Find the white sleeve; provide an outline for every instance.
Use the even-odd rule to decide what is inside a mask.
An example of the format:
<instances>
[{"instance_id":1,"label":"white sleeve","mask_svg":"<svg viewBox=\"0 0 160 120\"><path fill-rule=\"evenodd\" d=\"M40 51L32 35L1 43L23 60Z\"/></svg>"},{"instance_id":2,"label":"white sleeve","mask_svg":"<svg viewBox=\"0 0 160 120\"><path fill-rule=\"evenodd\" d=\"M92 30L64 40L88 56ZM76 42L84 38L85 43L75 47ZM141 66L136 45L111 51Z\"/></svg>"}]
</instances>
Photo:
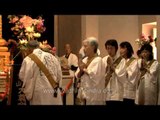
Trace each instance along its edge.
<instances>
[{"instance_id":1,"label":"white sleeve","mask_svg":"<svg viewBox=\"0 0 160 120\"><path fill-rule=\"evenodd\" d=\"M138 61L136 60L134 60L126 69L128 79L131 84L136 84L136 82L138 75L140 71L139 72Z\"/></svg>"},{"instance_id":2,"label":"white sleeve","mask_svg":"<svg viewBox=\"0 0 160 120\"><path fill-rule=\"evenodd\" d=\"M95 59L97 60L93 60L87 68L86 71L89 76L89 77L93 82L95 84L99 84L100 81L98 81L102 78L104 78L105 72L105 67L104 67L102 59Z\"/></svg>"},{"instance_id":3,"label":"white sleeve","mask_svg":"<svg viewBox=\"0 0 160 120\"><path fill-rule=\"evenodd\" d=\"M157 81L158 69L159 65L158 61L154 61L149 69L149 74L147 71L146 75L146 79L147 78L153 79L152 80L153 83Z\"/></svg>"},{"instance_id":4,"label":"white sleeve","mask_svg":"<svg viewBox=\"0 0 160 120\"><path fill-rule=\"evenodd\" d=\"M32 99L34 89L35 85L35 79L37 79L32 76L34 76L33 71L34 69L35 71L35 67L33 66L34 62L30 60L31 59L27 57L23 60L22 64L19 74L20 81L21 79L23 82L22 88L24 88L24 91L23 91L27 99L28 100Z\"/></svg>"},{"instance_id":5,"label":"white sleeve","mask_svg":"<svg viewBox=\"0 0 160 120\"><path fill-rule=\"evenodd\" d=\"M119 82L124 83L125 83L126 73L126 67L125 63L126 65L125 59L122 59L121 61L115 69L115 73L119 81Z\"/></svg>"},{"instance_id":6,"label":"white sleeve","mask_svg":"<svg viewBox=\"0 0 160 120\"><path fill-rule=\"evenodd\" d=\"M73 54L72 60L70 61L72 61L71 64L72 65L76 66L77 68L78 64L78 57L77 56Z\"/></svg>"}]
</instances>

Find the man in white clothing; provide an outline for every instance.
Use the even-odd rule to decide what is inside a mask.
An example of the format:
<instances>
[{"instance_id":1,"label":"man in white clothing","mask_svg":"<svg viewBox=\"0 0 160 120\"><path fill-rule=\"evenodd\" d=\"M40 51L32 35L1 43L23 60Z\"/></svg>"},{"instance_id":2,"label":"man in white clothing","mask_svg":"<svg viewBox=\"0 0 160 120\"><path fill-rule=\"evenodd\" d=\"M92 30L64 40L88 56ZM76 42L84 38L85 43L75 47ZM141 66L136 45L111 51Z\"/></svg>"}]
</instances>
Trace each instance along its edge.
<instances>
[{"instance_id":1,"label":"man in white clothing","mask_svg":"<svg viewBox=\"0 0 160 120\"><path fill-rule=\"evenodd\" d=\"M125 73L125 59L124 59L117 54L118 46L118 44L116 40L114 39L110 39L106 41L105 46L106 49L108 53L108 55L103 58L103 62L106 69L105 81L106 91L106 104L109 105L122 105L123 97L123 85L125 81L124 80L126 74Z\"/></svg>"},{"instance_id":2,"label":"man in white clothing","mask_svg":"<svg viewBox=\"0 0 160 120\"><path fill-rule=\"evenodd\" d=\"M74 74L78 67L78 57L74 54L72 52L70 44L65 44L65 55L62 56L65 57L68 61L68 65L62 66L62 70L63 69L69 70L70 75L74 77Z\"/></svg>"},{"instance_id":3,"label":"man in white clothing","mask_svg":"<svg viewBox=\"0 0 160 120\"><path fill-rule=\"evenodd\" d=\"M19 74L19 78L23 81L23 85L22 86L24 90L24 93L28 101L30 101L30 105L62 105L62 101L61 94L59 88L55 89L54 90L50 82L46 76L33 60L29 57L27 55L23 61ZM61 86L62 74L60 63L58 61L53 55L47 52L42 51L39 47L39 43L37 41L33 40L34 41L29 41L27 45L28 47L28 52L31 53L32 53L37 56L40 60L46 67L50 73L55 82L59 84L59 86Z\"/></svg>"}]
</instances>

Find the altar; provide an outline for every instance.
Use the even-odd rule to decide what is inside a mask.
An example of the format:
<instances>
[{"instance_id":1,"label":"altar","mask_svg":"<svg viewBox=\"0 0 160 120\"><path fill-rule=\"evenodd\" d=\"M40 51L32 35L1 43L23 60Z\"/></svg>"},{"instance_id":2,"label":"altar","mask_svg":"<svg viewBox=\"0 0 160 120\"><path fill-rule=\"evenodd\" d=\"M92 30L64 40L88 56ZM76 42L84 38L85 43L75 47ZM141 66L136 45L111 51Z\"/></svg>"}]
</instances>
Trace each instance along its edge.
<instances>
[{"instance_id":1,"label":"altar","mask_svg":"<svg viewBox=\"0 0 160 120\"><path fill-rule=\"evenodd\" d=\"M0 48L4 48L6 49L1 49L0 52L0 102L4 101L2 100L7 100L5 104L10 105L11 103L11 97L12 81L12 69L11 65L13 64L10 59L10 52L8 52L6 48L8 47L1 47L3 46L2 43L2 39L0 40L1 42Z\"/></svg>"}]
</instances>

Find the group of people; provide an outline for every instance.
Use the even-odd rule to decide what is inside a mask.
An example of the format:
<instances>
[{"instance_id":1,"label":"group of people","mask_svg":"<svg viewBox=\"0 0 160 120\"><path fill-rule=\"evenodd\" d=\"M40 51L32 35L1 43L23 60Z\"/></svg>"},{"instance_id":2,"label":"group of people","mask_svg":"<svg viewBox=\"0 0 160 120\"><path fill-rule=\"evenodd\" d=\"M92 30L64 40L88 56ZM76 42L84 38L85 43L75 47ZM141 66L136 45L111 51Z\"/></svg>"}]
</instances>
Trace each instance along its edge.
<instances>
[{"instance_id":1,"label":"group of people","mask_svg":"<svg viewBox=\"0 0 160 120\"><path fill-rule=\"evenodd\" d=\"M107 40L105 44L106 51L108 55L104 57L100 57L100 52L98 48L98 40L93 37L89 37L83 41L81 50L80 51L80 55L77 56L71 52L71 46L68 44L65 45L66 54L64 56L68 61L68 66L62 67L60 61L53 55L40 49L37 41L28 41L28 54L34 54L41 61L43 65L38 65L38 63L29 55L24 59L19 73L19 78L23 81L23 85L24 93L29 101L31 105L63 105L61 93L62 75L62 69L68 69L71 75L75 76L75 82L78 82L77 86L78 90L78 94L75 98L77 102L74 104L89 105L135 105L158 105L159 95L159 65L158 61L153 59L152 45L148 44L144 44L140 49L138 53L139 58L134 57L134 52L131 44L127 41L121 42L119 46L117 40L113 39ZM48 74L42 70L44 69L48 69Z\"/></svg>"}]
</instances>

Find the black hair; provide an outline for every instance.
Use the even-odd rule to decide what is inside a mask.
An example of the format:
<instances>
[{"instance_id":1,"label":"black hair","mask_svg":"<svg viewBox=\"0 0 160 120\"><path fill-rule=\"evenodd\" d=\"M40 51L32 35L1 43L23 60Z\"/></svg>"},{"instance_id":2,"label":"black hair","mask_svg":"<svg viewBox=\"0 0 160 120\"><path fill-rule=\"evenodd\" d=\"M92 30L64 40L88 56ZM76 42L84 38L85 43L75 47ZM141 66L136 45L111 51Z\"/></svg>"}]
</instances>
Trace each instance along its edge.
<instances>
[{"instance_id":1,"label":"black hair","mask_svg":"<svg viewBox=\"0 0 160 120\"><path fill-rule=\"evenodd\" d=\"M109 45L114 46L116 50L116 53L118 49L118 45L117 40L113 39L110 39L106 41L105 46L106 47Z\"/></svg>"},{"instance_id":2,"label":"black hair","mask_svg":"<svg viewBox=\"0 0 160 120\"><path fill-rule=\"evenodd\" d=\"M150 52L149 60L152 60L153 58L153 49L151 45L149 44L146 44L142 45L142 46L140 50L142 52L144 50L146 50Z\"/></svg>"},{"instance_id":3,"label":"black hair","mask_svg":"<svg viewBox=\"0 0 160 120\"><path fill-rule=\"evenodd\" d=\"M134 53L133 49L130 43L126 41L124 43L123 41L120 45L121 48L127 48L127 58L133 57L132 56Z\"/></svg>"},{"instance_id":4,"label":"black hair","mask_svg":"<svg viewBox=\"0 0 160 120\"><path fill-rule=\"evenodd\" d=\"M141 52L140 48L139 50L137 50L136 54L138 54L136 55L140 57Z\"/></svg>"},{"instance_id":5,"label":"black hair","mask_svg":"<svg viewBox=\"0 0 160 120\"><path fill-rule=\"evenodd\" d=\"M36 40L32 40L27 43L27 47L30 48L34 49L38 47L39 47L39 42Z\"/></svg>"}]
</instances>

